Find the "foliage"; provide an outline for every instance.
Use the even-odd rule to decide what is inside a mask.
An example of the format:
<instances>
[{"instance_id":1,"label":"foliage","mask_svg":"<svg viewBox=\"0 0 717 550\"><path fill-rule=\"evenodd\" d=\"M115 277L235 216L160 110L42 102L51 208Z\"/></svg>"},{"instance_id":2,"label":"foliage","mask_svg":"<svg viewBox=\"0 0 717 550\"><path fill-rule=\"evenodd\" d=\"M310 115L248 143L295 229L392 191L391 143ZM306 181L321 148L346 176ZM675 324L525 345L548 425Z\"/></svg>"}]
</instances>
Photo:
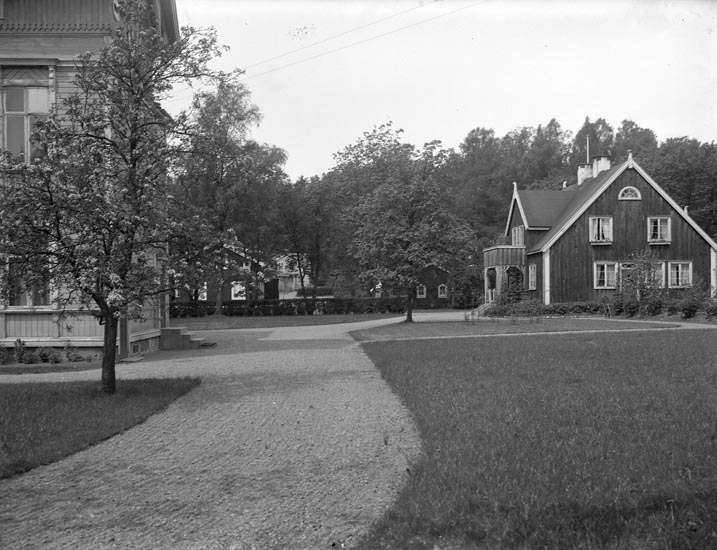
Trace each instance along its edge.
<instances>
[{"instance_id":1,"label":"foliage","mask_svg":"<svg viewBox=\"0 0 717 550\"><path fill-rule=\"evenodd\" d=\"M61 362L61 356L58 350L48 347L44 347L37 350L37 353L40 361L44 363L49 363L56 364Z\"/></svg>"},{"instance_id":2,"label":"foliage","mask_svg":"<svg viewBox=\"0 0 717 550\"><path fill-rule=\"evenodd\" d=\"M74 93L64 98L45 122L39 122L33 139L39 152L29 163L17 162L6 155L0 169L6 180L2 190L2 215L3 253L12 255L27 288L48 281L63 291L54 294L60 306L73 302L98 311L104 328L103 384L106 392L115 392L115 351L119 317L140 318L145 300L163 290L156 257L163 255L172 226L166 218L166 173L173 157L172 136L184 119L172 120L158 105L176 83L187 83L212 74L207 67L209 60L221 54L214 32L185 28L176 42L168 43L158 34L154 9L144 3L121 0L122 24L113 32L110 41L97 55L88 52L78 57ZM9 285L7 280L3 286L7 296Z\"/></svg>"},{"instance_id":3,"label":"foliage","mask_svg":"<svg viewBox=\"0 0 717 550\"><path fill-rule=\"evenodd\" d=\"M478 355L471 339L373 342L363 345L389 384L410 411L422 439L421 453L409 463L409 475L394 505L356 546L371 549L452 547L459 548L701 548L713 546L717 487L711 473L715 458L714 436L715 400L710 380L717 342L704 331L574 335L484 339ZM422 328L392 325L391 330Z\"/></svg>"},{"instance_id":4,"label":"foliage","mask_svg":"<svg viewBox=\"0 0 717 550\"><path fill-rule=\"evenodd\" d=\"M398 297L383 297L381 298L336 298L312 299L264 300L260 302L232 301L223 303L222 315L233 316L285 316L325 314L401 313L405 312L405 299ZM202 317L215 314L215 304L206 301L180 302L176 301L170 305L170 316L177 318L188 317Z\"/></svg>"},{"instance_id":5,"label":"foliage","mask_svg":"<svg viewBox=\"0 0 717 550\"><path fill-rule=\"evenodd\" d=\"M126 380L119 391L110 396L98 392L95 383L84 382L56 383L25 383L0 385L0 450L0 478L8 477L60 459L98 443L143 421L151 415L164 409L167 405L199 384L199 380L195 378L163 379Z\"/></svg>"},{"instance_id":6,"label":"foliage","mask_svg":"<svg viewBox=\"0 0 717 550\"><path fill-rule=\"evenodd\" d=\"M345 154L344 161L350 164L364 163L370 171L375 168L382 174L381 179L369 193L361 199L354 213L356 225L351 249L361 268L361 278L371 286L380 284L406 291L407 321L411 321L411 314L417 286L427 270L436 269L450 272L453 265L467 255L468 245L472 238L469 228L450 212L448 195L435 176L438 170L445 162L446 155L437 142L427 144L421 152L400 141L401 131L395 131L389 126L382 126L367 135Z\"/></svg>"},{"instance_id":7,"label":"foliage","mask_svg":"<svg viewBox=\"0 0 717 550\"><path fill-rule=\"evenodd\" d=\"M637 315L642 317L656 315L660 313L665 296L664 283L658 258L654 252L648 249L631 254L628 259L621 267L621 289L614 295L613 308L616 314L624 313L630 317Z\"/></svg>"},{"instance_id":8,"label":"foliage","mask_svg":"<svg viewBox=\"0 0 717 550\"><path fill-rule=\"evenodd\" d=\"M24 363L24 356L26 355L27 351L25 342L21 339L17 338L14 343L14 351L13 356L16 363Z\"/></svg>"},{"instance_id":9,"label":"foliage","mask_svg":"<svg viewBox=\"0 0 717 550\"><path fill-rule=\"evenodd\" d=\"M214 88L205 89L195 95L182 144L183 153L175 166L177 178L173 186L170 206L174 219L185 227L171 244L171 273L178 288L185 290L189 297L197 298L199 289L208 283L215 292L217 311L221 311L223 292L232 281L241 281L250 292L247 298L257 300L260 283L272 277L268 271L276 250L277 201L280 185L286 179L281 167L285 160L285 153L276 148L249 140L249 130L261 120L258 108L251 103L248 88L225 77L219 80Z\"/></svg>"},{"instance_id":10,"label":"foliage","mask_svg":"<svg viewBox=\"0 0 717 550\"><path fill-rule=\"evenodd\" d=\"M507 301L502 303L496 303L486 310L485 315L489 317L521 316L528 317L540 315L545 316L580 315L604 315L606 312L604 304L596 302L571 302L553 303L546 305L539 300L530 299L514 302Z\"/></svg>"}]
</instances>

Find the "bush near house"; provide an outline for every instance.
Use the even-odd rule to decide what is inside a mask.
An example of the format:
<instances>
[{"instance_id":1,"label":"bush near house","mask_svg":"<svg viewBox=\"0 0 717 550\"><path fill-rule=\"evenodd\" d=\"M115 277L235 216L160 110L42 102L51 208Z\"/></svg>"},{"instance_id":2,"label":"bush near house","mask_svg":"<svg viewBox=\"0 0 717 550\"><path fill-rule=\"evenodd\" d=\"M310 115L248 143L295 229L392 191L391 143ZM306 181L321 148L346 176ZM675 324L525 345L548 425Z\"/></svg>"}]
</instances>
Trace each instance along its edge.
<instances>
[{"instance_id":1,"label":"bush near house","mask_svg":"<svg viewBox=\"0 0 717 550\"><path fill-rule=\"evenodd\" d=\"M398 297L386 298L332 298L312 300L297 299L277 300L269 300L258 302L234 301L224 303L222 307L222 314L228 316L267 316L329 314L395 313L403 313L405 309L405 299ZM212 302L202 301L194 302L175 302L170 305L170 316L175 318L190 317L200 317L214 315L216 305Z\"/></svg>"}]
</instances>

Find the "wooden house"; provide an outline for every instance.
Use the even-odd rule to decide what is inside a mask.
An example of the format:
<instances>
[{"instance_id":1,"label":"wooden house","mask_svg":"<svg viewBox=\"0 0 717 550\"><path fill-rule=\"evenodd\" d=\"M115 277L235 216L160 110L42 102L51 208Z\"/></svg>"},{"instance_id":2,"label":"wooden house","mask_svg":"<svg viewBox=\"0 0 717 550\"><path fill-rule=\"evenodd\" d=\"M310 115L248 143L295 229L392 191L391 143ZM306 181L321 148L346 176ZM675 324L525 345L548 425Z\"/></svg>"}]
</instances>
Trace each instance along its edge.
<instances>
[{"instance_id":1,"label":"wooden house","mask_svg":"<svg viewBox=\"0 0 717 550\"><path fill-rule=\"evenodd\" d=\"M596 157L592 164L579 165L577 184L558 191L514 189L504 235L510 244L493 246L484 250L485 300L492 303L502 292L516 290L545 304L576 301L600 301L619 290L625 277L634 267L634 258L648 250L657 283L672 295L677 295L699 280L710 286L713 296L717 287L717 243L689 217L687 206L681 207L630 156L625 162L612 167L609 157Z\"/></svg>"},{"instance_id":2,"label":"wooden house","mask_svg":"<svg viewBox=\"0 0 717 550\"><path fill-rule=\"evenodd\" d=\"M52 105L60 102L72 92L76 56L87 51L99 51L106 43L120 18L115 0L0 0L0 138L0 149L28 158L30 151L30 135L33 121L48 114ZM0 305L0 346L12 346L16 339L21 338L28 347L63 346L68 342L78 348L102 349L103 331L97 320L90 312L68 308L62 311L52 304L51 296L54 290L50 288L35 288L31 292L19 291L12 294L8 302ZM159 344L161 328L165 325L161 306L155 306L146 321L120 320L119 357L156 348ZM162 33L167 40L174 41L179 35L175 0L146 0L155 8Z\"/></svg>"}]
</instances>

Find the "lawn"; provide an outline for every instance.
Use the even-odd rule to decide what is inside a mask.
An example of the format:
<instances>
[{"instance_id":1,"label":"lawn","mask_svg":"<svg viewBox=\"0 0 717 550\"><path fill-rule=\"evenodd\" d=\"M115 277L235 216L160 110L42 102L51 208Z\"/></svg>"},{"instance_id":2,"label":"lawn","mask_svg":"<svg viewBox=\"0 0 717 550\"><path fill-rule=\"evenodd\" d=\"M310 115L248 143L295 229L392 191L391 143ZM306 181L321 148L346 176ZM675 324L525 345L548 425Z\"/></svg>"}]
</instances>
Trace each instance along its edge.
<instances>
[{"instance_id":1,"label":"lawn","mask_svg":"<svg viewBox=\"0 0 717 550\"><path fill-rule=\"evenodd\" d=\"M717 338L712 330L687 330L524 336L378 342L364 343L364 348L413 415L424 445L395 504L358 546L364 549L456 549L547 548L551 549L634 548L717 548L717 373L715 369Z\"/></svg>"},{"instance_id":2,"label":"lawn","mask_svg":"<svg viewBox=\"0 0 717 550\"><path fill-rule=\"evenodd\" d=\"M230 316L215 316L174 318L170 319L170 325L174 327L186 327L191 331L199 330L267 328L339 324L401 317L405 317L405 314L375 314L318 315L276 316L260 316L252 317Z\"/></svg>"},{"instance_id":3,"label":"lawn","mask_svg":"<svg viewBox=\"0 0 717 550\"><path fill-rule=\"evenodd\" d=\"M351 335L359 341L422 338L461 337L525 333L600 330L623 330L673 328L679 326L675 324L624 320L613 320L601 318L579 318L561 317L559 318L510 319L493 319L481 318L480 320L464 322L421 322L409 324L397 324L361 330L352 331Z\"/></svg>"},{"instance_id":4,"label":"lawn","mask_svg":"<svg viewBox=\"0 0 717 550\"><path fill-rule=\"evenodd\" d=\"M109 396L100 391L97 382L29 383L0 384L0 478L8 477L57 460L104 440L146 420L149 416L166 408L168 404L198 385L200 381L194 378L123 380L118 383L118 392Z\"/></svg>"}]
</instances>

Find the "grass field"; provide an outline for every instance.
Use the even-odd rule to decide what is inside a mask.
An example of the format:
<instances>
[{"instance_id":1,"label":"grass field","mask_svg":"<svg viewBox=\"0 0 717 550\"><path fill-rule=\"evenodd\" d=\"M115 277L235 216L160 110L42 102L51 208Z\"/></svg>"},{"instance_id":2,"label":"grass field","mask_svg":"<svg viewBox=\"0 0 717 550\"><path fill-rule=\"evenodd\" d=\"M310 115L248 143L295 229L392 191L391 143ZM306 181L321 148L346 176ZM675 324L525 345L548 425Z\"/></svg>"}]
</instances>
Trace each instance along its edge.
<instances>
[{"instance_id":1,"label":"grass field","mask_svg":"<svg viewBox=\"0 0 717 550\"><path fill-rule=\"evenodd\" d=\"M596 330L623 330L673 328L679 325L664 323L646 322L627 320L612 320L601 318L564 318L544 318L511 320L507 319L483 319L473 322L423 322L408 324L402 323L350 332L352 336L358 341L424 338L432 338L529 333Z\"/></svg>"},{"instance_id":2,"label":"grass field","mask_svg":"<svg viewBox=\"0 0 717 550\"><path fill-rule=\"evenodd\" d=\"M234 329L263 328L270 328L296 326L310 326L349 323L381 319L386 319L406 316L401 314L349 314L345 315L311 315L289 316L260 316L254 317L224 316L216 317L212 316L175 318L170 319L170 325L174 327L186 327L191 330Z\"/></svg>"},{"instance_id":3,"label":"grass field","mask_svg":"<svg viewBox=\"0 0 717 550\"><path fill-rule=\"evenodd\" d=\"M37 383L0 384L0 478L23 472L42 464L47 464L86 448L138 424L199 384L199 379L192 378L165 379L122 380L115 394L107 395L101 392L97 382Z\"/></svg>"},{"instance_id":4,"label":"grass field","mask_svg":"<svg viewBox=\"0 0 717 550\"><path fill-rule=\"evenodd\" d=\"M717 339L711 330L544 335L491 338L370 342L363 345L392 388L412 412L424 445L422 456L410 467L410 476L395 504L358 547L365 549L459 549L544 548L548 549L639 548L681 549L717 547Z\"/></svg>"}]
</instances>

